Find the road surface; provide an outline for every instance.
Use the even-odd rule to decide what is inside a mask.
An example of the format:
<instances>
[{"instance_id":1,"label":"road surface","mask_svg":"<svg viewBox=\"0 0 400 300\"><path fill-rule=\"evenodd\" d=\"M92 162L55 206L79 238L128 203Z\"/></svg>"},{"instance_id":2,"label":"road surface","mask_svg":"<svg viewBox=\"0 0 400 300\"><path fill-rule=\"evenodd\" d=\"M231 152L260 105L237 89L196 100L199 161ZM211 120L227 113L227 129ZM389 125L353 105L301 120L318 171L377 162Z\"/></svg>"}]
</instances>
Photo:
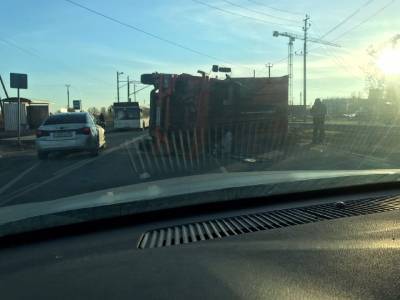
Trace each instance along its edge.
<instances>
[{"instance_id":1,"label":"road surface","mask_svg":"<svg viewBox=\"0 0 400 300\"><path fill-rule=\"evenodd\" d=\"M137 179L137 175L132 169L129 163L128 151L132 151L136 141L146 133L140 132L117 132L107 135L107 148L101 152L99 156L93 157L86 153L58 154L52 155L46 160L41 161L37 159L34 148L21 151L1 153L0 162L0 206L29 202L52 200L58 198L132 183Z\"/></svg>"},{"instance_id":2,"label":"road surface","mask_svg":"<svg viewBox=\"0 0 400 300\"><path fill-rule=\"evenodd\" d=\"M82 153L51 155L48 160L41 161L37 159L36 154L33 148L22 151L0 152L0 206L12 205L30 202L46 201L79 194L115 187L178 176L187 176L195 174L215 172L219 173L270 170L327 170L400 168L400 160L392 158L379 158L342 151L323 145L317 146L305 145L285 154L276 151L256 156L233 157L221 155L201 155L197 157L167 156L154 155L152 149L145 151L142 145L147 132L128 132L107 133L107 147L98 157L92 157L88 154Z\"/></svg>"}]
</instances>

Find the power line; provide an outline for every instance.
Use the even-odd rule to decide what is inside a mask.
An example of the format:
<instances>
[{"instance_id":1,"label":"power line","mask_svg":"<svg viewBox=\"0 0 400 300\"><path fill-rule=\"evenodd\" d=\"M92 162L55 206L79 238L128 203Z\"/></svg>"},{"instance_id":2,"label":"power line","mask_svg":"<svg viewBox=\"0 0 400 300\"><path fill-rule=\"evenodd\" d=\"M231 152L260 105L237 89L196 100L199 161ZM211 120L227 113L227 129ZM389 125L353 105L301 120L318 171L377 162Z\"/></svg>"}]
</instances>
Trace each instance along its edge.
<instances>
[{"instance_id":1,"label":"power line","mask_svg":"<svg viewBox=\"0 0 400 300\"><path fill-rule=\"evenodd\" d=\"M328 57L338 66L344 70L344 71L353 76L359 76L359 73L354 70L351 68L349 68L348 64L343 58L343 57L337 55L329 49L323 45L321 47ZM360 70L362 74L365 73L361 66L356 63L352 61L349 63L356 67ZM321 34L319 30L318 26L316 26L316 30L314 29L312 30L316 33L315 34L319 36Z\"/></svg>"},{"instance_id":2,"label":"power line","mask_svg":"<svg viewBox=\"0 0 400 300\"><path fill-rule=\"evenodd\" d=\"M370 4L376 0L369 0L366 2L361 6L355 10L355 11L345 18L343 20L333 27L320 37L322 39L334 31L347 22L351 19L357 14L364 8L368 6Z\"/></svg>"},{"instance_id":3,"label":"power line","mask_svg":"<svg viewBox=\"0 0 400 300\"><path fill-rule=\"evenodd\" d=\"M272 10L273 10L286 13L294 15L303 16L303 14L301 13L293 12L286 10L278 8L272 7L263 3L257 2L258 1L248 0L249 2L257 5L266 7Z\"/></svg>"},{"instance_id":4,"label":"power line","mask_svg":"<svg viewBox=\"0 0 400 300\"><path fill-rule=\"evenodd\" d=\"M220 58L210 55L184 45L162 37L152 33L144 30L140 28L119 20L113 17L109 16L71 0L63 0L73 5L81 8L91 13L99 16L118 24L134 30L158 40L159 40L174 46L204 57L217 61L228 64L232 66L243 67L248 69L252 69L247 66L239 64L234 64L230 62Z\"/></svg>"},{"instance_id":5,"label":"power line","mask_svg":"<svg viewBox=\"0 0 400 300\"><path fill-rule=\"evenodd\" d=\"M349 15L340 22L325 33L319 37L322 39L340 27L351 19L357 14L364 8L368 6L370 4L376 0L369 0L366 2ZM310 50L313 50L319 49L323 46L321 46L313 49Z\"/></svg>"},{"instance_id":6,"label":"power line","mask_svg":"<svg viewBox=\"0 0 400 300\"><path fill-rule=\"evenodd\" d=\"M332 60L337 66L341 68L347 73L353 76L359 76L359 75L356 71L349 67L343 59L343 58L337 55L331 51L326 47L323 44L322 48L324 52L325 52L328 58L332 59ZM363 71L360 66L355 63L351 63L358 68L362 71Z\"/></svg>"},{"instance_id":7,"label":"power line","mask_svg":"<svg viewBox=\"0 0 400 300\"><path fill-rule=\"evenodd\" d=\"M370 20L378 15L395 2L398 0L392 0L386 4L379 9L374 13L359 23L343 33L334 39L333 41L337 41L338 40L352 31L356 29L364 24Z\"/></svg>"},{"instance_id":8,"label":"power line","mask_svg":"<svg viewBox=\"0 0 400 300\"><path fill-rule=\"evenodd\" d=\"M280 23L266 20L255 17L250 16L242 14L228 10L222 8L199 0L191 0L194 2L213 9L216 10L223 12L223 13L232 15L244 18L261 23L268 24L278 25L282 26L291 27L298 27L294 25ZM65 0L68 1L70 0Z\"/></svg>"},{"instance_id":9,"label":"power line","mask_svg":"<svg viewBox=\"0 0 400 300\"><path fill-rule=\"evenodd\" d=\"M267 17L273 18L289 22L295 22L297 23L298 21L291 19L283 17L281 17L266 13L249 8L242 5L237 4L227 0L221 0L224 2L233 6L255 13L266 16Z\"/></svg>"},{"instance_id":10,"label":"power line","mask_svg":"<svg viewBox=\"0 0 400 300\"><path fill-rule=\"evenodd\" d=\"M63 0L73 5L81 8L91 13L99 16L118 24L136 31L153 38L169 44L176 47L180 48L198 55L214 60L222 62L229 63L218 58L207 54L179 43L173 41L152 33L140 28L119 20L113 17L107 15L76 2L71 0Z\"/></svg>"},{"instance_id":11,"label":"power line","mask_svg":"<svg viewBox=\"0 0 400 300\"><path fill-rule=\"evenodd\" d=\"M286 56L274 62L273 64L276 65L282 62L287 60L289 58Z\"/></svg>"},{"instance_id":12,"label":"power line","mask_svg":"<svg viewBox=\"0 0 400 300\"><path fill-rule=\"evenodd\" d=\"M47 60L45 59L49 60L51 58L42 55L42 56L32 51L27 48L22 47L18 45L14 42L11 42L4 38L1 38L0 36L0 41L14 48L19 50L24 53L37 58ZM70 69L72 70L72 68L68 65L67 65L63 62L55 61L51 61L52 64L56 64ZM89 77L95 80L101 82L105 84L109 84L109 83L103 80L96 78L89 74L88 77ZM59 84L54 84L55 86L59 86Z\"/></svg>"},{"instance_id":13,"label":"power line","mask_svg":"<svg viewBox=\"0 0 400 300\"><path fill-rule=\"evenodd\" d=\"M0 38L0 42L1 41L6 44L17 49L26 54L40 58L40 56L33 52L29 50L19 46L18 45L7 40L3 38Z\"/></svg>"},{"instance_id":14,"label":"power line","mask_svg":"<svg viewBox=\"0 0 400 300\"><path fill-rule=\"evenodd\" d=\"M398 0L392 0L380 8L371 15L366 18L362 21L341 34L333 39L332 42L335 42L339 40L339 39L353 31L369 21L378 15L386 9L395 2ZM310 51L313 50L319 50L322 46L311 49ZM326 34L322 35L325 36Z\"/></svg>"}]
</instances>

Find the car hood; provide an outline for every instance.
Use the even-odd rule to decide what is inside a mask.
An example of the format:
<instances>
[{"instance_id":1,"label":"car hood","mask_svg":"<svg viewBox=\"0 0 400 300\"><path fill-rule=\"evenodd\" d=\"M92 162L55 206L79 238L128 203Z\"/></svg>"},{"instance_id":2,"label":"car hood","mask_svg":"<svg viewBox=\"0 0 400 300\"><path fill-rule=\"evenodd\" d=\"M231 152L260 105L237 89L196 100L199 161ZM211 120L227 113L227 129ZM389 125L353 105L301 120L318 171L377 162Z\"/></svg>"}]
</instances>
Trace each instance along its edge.
<instances>
[{"instance_id":1,"label":"car hood","mask_svg":"<svg viewBox=\"0 0 400 300\"><path fill-rule=\"evenodd\" d=\"M253 197L261 197L280 194L320 190L338 187L396 181L400 180L400 169L386 169L384 170L364 170L309 171L279 171L247 172L208 174L165 179L103 190L49 201L14 205L0 208L0 237L29 231L103 219L174 208Z\"/></svg>"}]
</instances>

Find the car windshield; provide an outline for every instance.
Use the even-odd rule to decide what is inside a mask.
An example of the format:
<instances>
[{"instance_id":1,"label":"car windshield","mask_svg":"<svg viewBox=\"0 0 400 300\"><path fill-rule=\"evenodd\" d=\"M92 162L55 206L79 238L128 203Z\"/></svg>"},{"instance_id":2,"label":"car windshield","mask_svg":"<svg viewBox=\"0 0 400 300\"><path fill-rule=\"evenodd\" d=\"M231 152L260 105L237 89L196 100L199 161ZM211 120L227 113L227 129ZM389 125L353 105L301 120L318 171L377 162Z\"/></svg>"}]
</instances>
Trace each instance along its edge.
<instances>
[{"instance_id":1,"label":"car windshield","mask_svg":"<svg viewBox=\"0 0 400 300\"><path fill-rule=\"evenodd\" d=\"M99 206L138 200L152 201L203 192L202 200L212 202L377 183L398 181L400 156L400 0L377 1L325 1L199 0L143 1L45 0L29 1L1 0L2 14L0 25L0 213L13 209L20 212L77 208L86 205ZM190 196L168 205L191 205ZM153 202L151 209L163 208L163 202ZM55 124L66 125L56 129L43 128ZM263 189L249 189L250 186L263 186Z\"/></svg>"},{"instance_id":2,"label":"car windshield","mask_svg":"<svg viewBox=\"0 0 400 300\"><path fill-rule=\"evenodd\" d=\"M86 115L84 114L60 114L56 115L52 115L47 118L44 123L44 125L66 124L81 123L86 123Z\"/></svg>"}]
</instances>

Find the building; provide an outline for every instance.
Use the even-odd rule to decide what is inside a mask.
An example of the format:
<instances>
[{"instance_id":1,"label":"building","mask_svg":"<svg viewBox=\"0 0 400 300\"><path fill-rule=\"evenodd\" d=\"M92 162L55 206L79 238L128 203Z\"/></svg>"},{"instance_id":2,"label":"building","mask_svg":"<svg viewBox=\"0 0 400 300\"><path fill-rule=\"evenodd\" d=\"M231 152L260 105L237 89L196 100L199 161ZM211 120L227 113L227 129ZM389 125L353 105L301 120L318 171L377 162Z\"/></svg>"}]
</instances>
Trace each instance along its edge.
<instances>
[{"instance_id":1,"label":"building","mask_svg":"<svg viewBox=\"0 0 400 300\"><path fill-rule=\"evenodd\" d=\"M35 101L25 98L20 98L20 127L22 131L24 130L35 129L39 127L44 120L48 117L49 113L49 102L45 101ZM1 99L3 105L4 131L18 131L18 98L12 96L12 98Z\"/></svg>"}]
</instances>

